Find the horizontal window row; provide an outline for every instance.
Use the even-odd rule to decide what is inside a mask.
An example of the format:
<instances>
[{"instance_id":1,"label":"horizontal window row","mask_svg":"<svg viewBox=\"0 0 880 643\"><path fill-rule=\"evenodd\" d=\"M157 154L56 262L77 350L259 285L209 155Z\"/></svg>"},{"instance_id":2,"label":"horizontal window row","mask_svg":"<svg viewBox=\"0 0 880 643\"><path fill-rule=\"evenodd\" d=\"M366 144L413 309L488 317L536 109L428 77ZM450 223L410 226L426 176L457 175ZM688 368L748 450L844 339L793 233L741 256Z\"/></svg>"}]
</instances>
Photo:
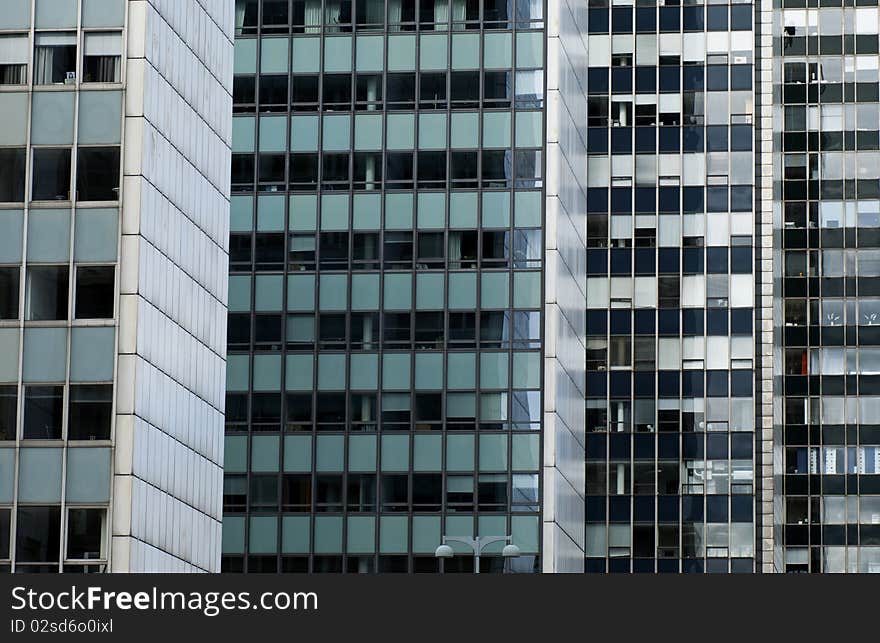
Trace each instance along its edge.
<instances>
[{"instance_id":1,"label":"horizontal window row","mask_svg":"<svg viewBox=\"0 0 880 643\"><path fill-rule=\"evenodd\" d=\"M754 208L753 185L711 185L706 187L700 186L675 187L671 186L652 187L614 187L608 188L592 187L587 190L587 201L588 223L592 214L627 214L649 212L695 214L710 212L749 212Z\"/></svg>"},{"instance_id":2,"label":"horizontal window row","mask_svg":"<svg viewBox=\"0 0 880 643\"><path fill-rule=\"evenodd\" d=\"M29 264L26 270L24 308L24 320L29 321L59 321L68 319L72 300L72 319L110 319L114 318L115 298L115 266L93 266L75 265L73 272L73 283L71 283L71 271L68 265L39 265ZM0 266L0 321L21 319L19 307L20 297L20 278L21 268L17 266Z\"/></svg>"},{"instance_id":3,"label":"horizontal window row","mask_svg":"<svg viewBox=\"0 0 880 643\"><path fill-rule=\"evenodd\" d=\"M842 277L846 276L863 278L876 277L880 276L880 249L863 249L849 249L785 250L784 255L784 275L790 277Z\"/></svg>"},{"instance_id":4,"label":"horizontal window row","mask_svg":"<svg viewBox=\"0 0 880 643\"><path fill-rule=\"evenodd\" d=\"M383 430L406 431L439 431L445 428L452 431L472 431L479 420L481 430L512 429L519 431L539 430L541 420L541 391L514 390L512 394L502 391L477 395L473 392L431 393L384 393L381 397L375 393L331 393L319 392L314 397L309 393L241 393L227 392L226 431L246 431L249 423L254 432L278 431L281 424L287 432L334 431L377 431L381 423Z\"/></svg>"},{"instance_id":5,"label":"horizontal window row","mask_svg":"<svg viewBox=\"0 0 880 643\"><path fill-rule=\"evenodd\" d=\"M657 335L661 337L675 337L682 335L689 337L704 335L741 335L752 336L754 329L754 311L750 308L715 309L693 308L678 309L680 304L670 308L650 309L634 309L635 315L634 325L630 328L628 320L629 310L614 310L611 319L610 332L614 335L635 333L635 335ZM592 309L587 311L587 335L602 335L610 330L605 315L605 311ZM623 313L623 319L616 317L615 313ZM673 304L671 297L666 303Z\"/></svg>"},{"instance_id":6,"label":"horizontal window row","mask_svg":"<svg viewBox=\"0 0 880 643\"><path fill-rule=\"evenodd\" d=\"M856 172L854 167L848 165L846 179L875 177L876 163L869 159L877 153L869 153L878 147L878 131L847 131L812 131L805 134L798 132L787 132L783 134L783 151L788 152L800 152L800 154L787 154L783 178L794 180L830 181L844 179L843 159L864 157L865 168ZM830 159L824 158L830 155Z\"/></svg>"},{"instance_id":7,"label":"horizontal window row","mask_svg":"<svg viewBox=\"0 0 880 643\"><path fill-rule=\"evenodd\" d=\"M478 313L445 313L441 311L410 313L330 313L299 315L257 314L252 318L249 313L230 313L228 321L228 345L231 350L253 347L258 350L281 350L285 345L288 351L338 350L348 347L354 350L364 350L414 348L418 350L442 350L446 344L451 348L474 348L478 337L480 348L539 348L541 336L540 311L485 311Z\"/></svg>"},{"instance_id":8,"label":"horizontal window row","mask_svg":"<svg viewBox=\"0 0 880 643\"><path fill-rule=\"evenodd\" d=\"M729 247L684 247L680 250L673 248L640 248L614 247L610 249L588 248L587 253L587 275L604 274L619 275L667 273L698 274L750 274L753 270L753 261L752 250L750 237L738 237L744 240L744 245ZM650 240L649 235L636 235L636 244ZM631 240L613 240L625 243Z\"/></svg>"},{"instance_id":9,"label":"horizontal window row","mask_svg":"<svg viewBox=\"0 0 880 643\"><path fill-rule=\"evenodd\" d=\"M273 154L232 154L232 192L263 191L315 191L319 187L324 190L381 190L383 186L387 189L435 189L445 187L447 183L459 188L535 188L543 186L543 154L541 150L485 150L464 152L452 151L386 152L331 153Z\"/></svg>"},{"instance_id":10,"label":"horizontal window row","mask_svg":"<svg viewBox=\"0 0 880 643\"><path fill-rule=\"evenodd\" d=\"M536 271L517 271L513 273L502 271L487 271L480 274L476 272L428 273L387 273L383 275L369 273L341 274L326 274L290 273L285 280L283 275L257 275L255 280L256 300L252 307L250 295L251 279L249 275L232 275L230 279L230 310L234 312L250 311L255 305L257 310L278 311L283 309L284 283L287 287L286 309L291 312L306 312L315 310L343 312L349 309L356 311L431 309L473 310L479 306L488 309L535 309L541 306L541 273ZM351 298L347 297L351 281ZM478 295L478 280L481 287Z\"/></svg>"},{"instance_id":11,"label":"horizontal window row","mask_svg":"<svg viewBox=\"0 0 880 643\"><path fill-rule=\"evenodd\" d=\"M383 114L356 114L353 119L349 114L295 115L290 119L290 144L288 145L288 118L282 116L240 117L234 119L233 153L251 152L258 148L261 153L279 153L289 149L296 152L318 151L321 147L325 153L347 151L353 148L359 151L382 150L384 141L388 151L401 151L409 149L438 150L451 146L455 148L477 148L481 139L483 148L538 147L543 144L543 118L541 112L532 111L504 112L493 111L481 113L469 112L454 114L389 114L383 118ZM259 122L259 136L254 135ZM451 131L447 142L447 130Z\"/></svg>"},{"instance_id":12,"label":"horizontal window row","mask_svg":"<svg viewBox=\"0 0 880 643\"><path fill-rule=\"evenodd\" d=\"M236 40L234 72L240 74L317 73L321 71L335 73L358 71L380 71L385 68L394 71L461 69L509 69L514 67L523 69L544 67L544 33L540 31L461 33L451 35L444 29L433 33L388 35L360 34L356 37L346 35L294 37L264 37L259 39L241 38Z\"/></svg>"},{"instance_id":13,"label":"horizontal window row","mask_svg":"<svg viewBox=\"0 0 880 643\"><path fill-rule=\"evenodd\" d=\"M849 178L845 180L799 181L784 181L782 185L783 197L787 204L796 201L803 201L821 199L829 201L839 201L845 199L855 199L872 200L880 197L880 183L877 178L869 179L861 179ZM807 204L793 206L796 212L799 207L804 207L803 214L805 215ZM801 217L800 221L805 221Z\"/></svg>"},{"instance_id":14,"label":"horizontal window row","mask_svg":"<svg viewBox=\"0 0 880 643\"><path fill-rule=\"evenodd\" d=\"M233 270L249 269L253 262L257 270L270 270L286 266L291 271L338 270L429 270L448 269L452 270L512 268L519 269L540 267L542 263L542 229L502 230L430 232L395 231L350 233L346 231L323 232L319 234L299 234L259 233L255 235L232 233L230 240L230 265Z\"/></svg>"},{"instance_id":15,"label":"horizontal window row","mask_svg":"<svg viewBox=\"0 0 880 643\"><path fill-rule=\"evenodd\" d=\"M784 302L785 326L804 326L808 325L837 326L845 325L874 326L880 324L880 298L838 299L832 298L810 299L787 297Z\"/></svg>"},{"instance_id":16,"label":"horizontal window row","mask_svg":"<svg viewBox=\"0 0 880 643\"><path fill-rule=\"evenodd\" d=\"M752 151L754 132L751 125L710 125L710 126L664 127L644 127L588 128L588 147L590 155L621 154L644 153L703 153Z\"/></svg>"},{"instance_id":17,"label":"horizontal window row","mask_svg":"<svg viewBox=\"0 0 880 643\"><path fill-rule=\"evenodd\" d=\"M752 492L754 475L753 471L751 435L734 436L745 439L732 442L734 450L728 462L728 448L726 436L708 436L706 460L692 461L663 460L656 463L631 463L611 460L605 463L586 462L586 495L633 495L637 496L672 495L713 495L748 494ZM740 453L738 460L735 451L738 446ZM712 441L718 437L725 439Z\"/></svg>"},{"instance_id":18,"label":"horizontal window row","mask_svg":"<svg viewBox=\"0 0 880 643\"><path fill-rule=\"evenodd\" d=\"M818 546L806 547L789 546L785 548L785 573L806 573L810 572L819 573L880 573L880 547L875 546L825 547ZM786 3L803 3L804 0L785 0Z\"/></svg>"},{"instance_id":19,"label":"horizontal window row","mask_svg":"<svg viewBox=\"0 0 880 643\"><path fill-rule=\"evenodd\" d=\"M92 573L106 571L108 540L107 510L100 508L79 508L69 507L63 510L61 506L18 506L15 517L15 551L11 552L12 509L0 507L0 561L15 558L16 572L47 573L58 573L60 563L65 572L80 573ZM62 514L64 518L64 543L62 543Z\"/></svg>"},{"instance_id":20,"label":"horizontal window row","mask_svg":"<svg viewBox=\"0 0 880 643\"><path fill-rule=\"evenodd\" d=\"M33 59L33 85L77 85L78 71L82 83L121 83L122 34L112 32L84 32L81 45L76 32L37 31L34 36ZM0 34L0 85L24 85L28 83L28 65L30 61L30 40L27 34ZM82 57L81 62L78 52L82 46Z\"/></svg>"},{"instance_id":21,"label":"horizontal window row","mask_svg":"<svg viewBox=\"0 0 880 643\"><path fill-rule=\"evenodd\" d=\"M880 396L850 396L826 395L807 398L792 396L787 396L785 402L785 420L787 424L804 424L808 423L816 426L820 424L831 425L858 424L870 425L877 424L877 418L880 418Z\"/></svg>"},{"instance_id":22,"label":"horizontal window row","mask_svg":"<svg viewBox=\"0 0 880 643\"><path fill-rule=\"evenodd\" d=\"M790 496L785 498L785 524L868 524L875 525L880 524L880 496L835 496L827 495L823 497L804 497Z\"/></svg>"},{"instance_id":23,"label":"horizontal window row","mask_svg":"<svg viewBox=\"0 0 880 643\"><path fill-rule=\"evenodd\" d=\"M726 31L751 30L753 9L750 4L734 4L729 6L722 4L687 6L636 7L634 11L631 6L608 8L594 8L591 3L588 13L589 34L608 32L616 34L661 32Z\"/></svg>"},{"instance_id":24,"label":"horizontal window row","mask_svg":"<svg viewBox=\"0 0 880 643\"><path fill-rule=\"evenodd\" d=\"M648 445L653 445L653 437L640 435L659 432L659 457L678 457L680 447L692 458L702 457L702 436L688 437L685 446L679 447L679 435L665 435L669 433L684 432L682 440L687 433L713 431L749 432L754 430L754 401L750 398L730 398L721 397L702 399L666 399L656 402L649 399L612 399L608 401L600 399L588 399L586 403L586 428L591 434L608 432L611 440L611 456L625 457L629 449L630 432L636 440L636 456L639 457L639 440L647 440ZM588 459L592 457L604 458L604 442L599 442L598 453L593 452L594 447L589 441L596 438L590 437L588 441ZM643 456L654 457L650 448ZM599 435L601 441L605 436Z\"/></svg>"},{"instance_id":25,"label":"horizontal window row","mask_svg":"<svg viewBox=\"0 0 880 643\"><path fill-rule=\"evenodd\" d=\"M795 34L794 29L789 27L782 38L782 50L783 56L859 54L878 54L878 43L876 32L872 35L866 34L822 35L812 34L808 36Z\"/></svg>"},{"instance_id":26,"label":"horizontal window row","mask_svg":"<svg viewBox=\"0 0 880 643\"><path fill-rule=\"evenodd\" d=\"M76 162L77 168L74 185L71 185L72 171L72 150L68 148L51 148L40 147L31 149L31 178L30 201L72 201L71 186L74 190L73 199L80 201L118 201L120 181L120 147L79 147L76 152ZM26 188L27 152L25 148L0 148L0 203L25 202Z\"/></svg>"},{"instance_id":27,"label":"horizontal window row","mask_svg":"<svg viewBox=\"0 0 880 643\"><path fill-rule=\"evenodd\" d=\"M224 513L248 510L253 513L268 512L329 512L442 512L538 512L538 474L529 474L483 473L476 475L446 475L444 495L444 476L440 473L387 474L351 473L344 477L340 474L299 474L272 475L253 473L251 477L227 474L224 479Z\"/></svg>"},{"instance_id":28,"label":"horizontal window row","mask_svg":"<svg viewBox=\"0 0 880 643\"><path fill-rule=\"evenodd\" d=\"M607 373L603 372L587 374L588 400L599 398L600 403L609 395L612 399L624 397L646 398L655 397L676 399L708 396L720 398L725 400L729 397L751 399L753 393L754 375L750 361L740 369L730 370L686 370L682 371L670 370L635 372L624 371ZM641 424L636 420L636 430L653 430L653 424ZM601 415L595 422L595 430L605 430ZM650 422L654 417L646 411L646 419ZM627 426L625 418L620 424Z\"/></svg>"},{"instance_id":29,"label":"horizontal window row","mask_svg":"<svg viewBox=\"0 0 880 643\"><path fill-rule=\"evenodd\" d=\"M837 104L842 103L867 103L876 102L880 93L880 86L875 80L870 82L827 83L823 84L797 85L784 85L781 103L787 105L810 103Z\"/></svg>"},{"instance_id":30,"label":"horizontal window row","mask_svg":"<svg viewBox=\"0 0 880 643\"><path fill-rule=\"evenodd\" d=\"M520 71L465 71L406 73L309 74L283 75L235 75L233 87L234 113L305 111L352 111L364 111L432 110L484 108L542 108L544 103L544 71L540 69Z\"/></svg>"},{"instance_id":31,"label":"horizontal window row","mask_svg":"<svg viewBox=\"0 0 880 643\"><path fill-rule=\"evenodd\" d=\"M65 405L65 385L24 385L20 405L18 387L13 385L0 385L0 440L15 440L17 433L22 440L110 440L113 402L113 384L71 384L67 389ZM22 419L20 435L16 432L17 415L20 410Z\"/></svg>"},{"instance_id":32,"label":"horizontal window row","mask_svg":"<svg viewBox=\"0 0 880 643\"><path fill-rule=\"evenodd\" d=\"M445 560L436 558L432 551L415 556L401 555L350 555L346 556L316 555L311 557L307 555L251 555L247 556L223 555L221 561L221 573L244 573L349 574L442 573L474 574L474 560L472 556L461 555ZM503 557L499 554L484 554L480 557L480 573L540 573L541 568L540 557L534 555L522 556L512 559Z\"/></svg>"},{"instance_id":33,"label":"horizontal window row","mask_svg":"<svg viewBox=\"0 0 880 643\"><path fill-rule=\"evenodd\" d=\"M618 536L624 539L629 535L630 529L639 527L638 523L650 523L643 526L653 531L655 521L659 523L680 523L684 532L693 527L697 529L705 527L719 529L726 535L728 529L737 527L752 534L754 529L752 524L755 499L749 494L729 495L662 495L654 497L646 496L587 496L585 500L587 529L591 529L591 524L608 522L610 529L618 532ZM607 525L594 525L593 530L601 531Z\"/></svg>"},{"instance_id":34,"label":"horizontal window row","mask_svg":"<svg viewBox=\"0 0 880 643\"><path fill-rule=\"evenodd\" d=\"M880 474L880 447L875 446L859 447L825 446L826 447L786 447L785 452L785 474ZM876 513L880 514L880 508L875 508Z\"/></svg>"},{"instance_id":35,"label":"horizontal window row","mask_svg":"<svg viewBox=\"0 0 880 643\"><path fill-rule=\"evenodd\" d=\"M713 101L725 100L722 96L713 96L711 92L748 91L752 89L754 68L747 64L714 64L704 65L687 62L680 64L679 56L660 56L658 65L633 65L633 54L612 54L610 67L592 66L588 68L587 89L592 98L597 94L621 94L632 93L641 94L694 93L702 99L702 92L710 92L706 99Z\"/></svg>"},{"instance_id":36,"label":"horizontal window row","mask_svg":"<svg viewBox=\"0 0 880 643\"><path fill-rule=\"evenodd\" d=\"M285 32L292 28L294 33L312 33L320 31L322 23L327 32L371 31L380 29L385 22L396 26L396 30L413 30L418 23L420 29L444 30L451 19L455 23L478 23L467 28L479 28L481 23L486 28L510 29L515 21L517 28L539 27L543 22L543 4L534 0L513 6L501 0L422 0L388 0L387 9L385 0L329 0L322 5L321 0L236 0L236 36ZM453 28L466 28L461 25Z\"/></svg>"},{"instance_id":37,"label":"horizontal window row","mask_svg":"<svg viewBox=\"0 0 880 643\"><path fill-rule=\"evenodd\" d=\"M649 557L648 558L623 556L615 556L608 558L584 558L584 574L628 574L632 573L689 574L754 574L755 565L754 558L696 557L697 549L687 549L687 556L679 558L678 550L669 549L670 557L660 556L656 559Z\"/></svg>"}]
</instances>

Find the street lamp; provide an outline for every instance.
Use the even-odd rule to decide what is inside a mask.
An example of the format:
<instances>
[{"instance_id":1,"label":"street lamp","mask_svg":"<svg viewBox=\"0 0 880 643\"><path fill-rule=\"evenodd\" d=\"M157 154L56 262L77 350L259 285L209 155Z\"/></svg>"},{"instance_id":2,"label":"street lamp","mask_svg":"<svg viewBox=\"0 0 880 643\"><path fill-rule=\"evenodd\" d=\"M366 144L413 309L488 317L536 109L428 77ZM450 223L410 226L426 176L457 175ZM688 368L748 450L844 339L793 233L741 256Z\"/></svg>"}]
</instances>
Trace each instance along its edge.
<instances>
[{"instance_id":1,"label":"street lamp","mask_svg":"<svg viewBox=\"0 0 880 643\"><path fill-rule=\"evenodd\" d=\"M450 559L454 557L454 549L446 543L449 542L455 542L464 544L470 546L474 553L474 574L480 574L480 557L484 548L491 544L498 542L507 542L502 551L502 556L506 559L515 558L521 555L519 547L512 543L512 536L500 536L476 537L476 538L457 536L443 536L442 543L435 551L435 557L445 559Z\"/></svg>"}]
</instances>

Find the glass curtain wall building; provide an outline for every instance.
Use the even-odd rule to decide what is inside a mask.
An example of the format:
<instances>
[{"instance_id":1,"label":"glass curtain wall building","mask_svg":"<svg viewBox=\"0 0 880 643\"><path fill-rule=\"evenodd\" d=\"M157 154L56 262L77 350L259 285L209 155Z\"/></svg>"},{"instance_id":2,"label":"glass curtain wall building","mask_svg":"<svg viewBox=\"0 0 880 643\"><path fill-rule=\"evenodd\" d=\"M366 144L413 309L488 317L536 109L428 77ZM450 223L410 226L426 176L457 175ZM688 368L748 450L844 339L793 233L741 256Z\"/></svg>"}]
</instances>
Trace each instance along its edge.
<instances>
[{"instance_id":1,"label":"glass curtain wall building","mask_svg":"<svg viewBox=\"0 0 880 643\"><path fill-rule=\"evenodd\" d=\"M512 571L620 573L727 573L876 571L880 443L875 339L880 178L878 155L878 9L875 2L744 1L592 0L582 3L487 0L240 0L235 3L235 59L223 561L226 571L355 572L472 571L469 555L438 562L432 555L442 536L511 535L524 552ZM489 556L484 571L504 571L502 558Z\"/></svg>"},{"instance_id":2,"label":"glass curtain wall building","mask_svg":"<svg viewBox=\"0 0 880 643\"><path fill-rule=\"evenodd\" d=\"M140 2L120 0L4 0L0 14L0 287L0 572L103 572L217 571L220 563L223 426L232 52L232 11L221 2Z\"/></svg>"},{"instance_id":3,"label":"glass curtain wall building","mask_svg":"<svg viewBox=\"0 0 880 643\"><path fill-rule=\"evenodd\" d=\"M524 555L510 564L516 572L541 570L541 491L544 351L545 185L546 34L543 2L415 0L244 0L235 2L236 20L223 560L223 570L257 572L407 572L472 571L472 557L459 555L441 565L433 555L442 535L512 535ZM484 571L502 571L500 546L483 559ZM581 515L566 527L583 541Z\"/></svg>"},{"instance_id":4,"label":"glass curtain wall building","mask_svg":"<svg viewBox=\"0 0 880 643\"><path fill-rule=\"evenodd\" d=\"M880 424L880 335L877 328L880 302L880 160L878 76L878 8L876 2L822 2L820 7L784 0L778 17L779 29L775 39L776 151L781 180L777 186L780 263L776 283L781 300L778 318L777 390L785 394L776 411L784 498L777 511L777 569L792 572L880 572Z\"/></svg>"}]
</instances>

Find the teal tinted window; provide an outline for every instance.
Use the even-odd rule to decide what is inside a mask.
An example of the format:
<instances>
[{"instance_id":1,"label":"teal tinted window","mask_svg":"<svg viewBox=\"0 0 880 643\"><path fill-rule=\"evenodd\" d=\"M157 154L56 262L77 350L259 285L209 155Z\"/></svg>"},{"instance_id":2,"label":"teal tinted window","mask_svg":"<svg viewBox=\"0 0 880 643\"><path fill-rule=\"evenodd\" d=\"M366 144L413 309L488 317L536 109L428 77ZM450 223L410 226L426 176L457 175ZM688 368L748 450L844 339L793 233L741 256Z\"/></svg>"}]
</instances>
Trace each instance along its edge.
<instances>
[{"instance_id":1,"label":"teal tinted window","mask_svg":"<svg viewBox=\"0 0 880 643\"><path fill-rule=\"evenodd\" d=\"M318 149L319 119L318 115L295 115L291 117L291 140L290 147L291 151L315 151Z\"/></svg>"},{"instance_id":2,"label":"teal tinted window","mask_svg":"<svg viewBox=\"0 0 880 643\"><path fill-rule=\"evenodd\" d=\"M286 201L284 197L280 195L274 196L262 195L258 197L257 220L257 230L261 232L270 231L283 231L285 227L286 209Z\"/></svg>"},{"instance_id":3,"label":"teal tinted window","mask_svg":"<svg viewBox=\"0 0 880 643\"><path fill-rule=\"evenodd\" d=\"M327 37L324 42L324 68L325 72L343 72L351 70L351 62L352 48L351 37L347 36Z\"/></svg>"},{"instance_id":4,"label":"teal tinted window","mask_svg":"<svg viewBox=\"0 0 880 643\"><path fill-rule=\"evenodd\" d=\"M111 478L110 472L111 452L110 448L71 448L67 450L66 495L66 501L76 503L96 503L109 501Z\"/></svg>"},{"instance_id":5,"label":"teal tinted window","mask_svg":"<svg viewBox=\"0 0 880 643\"><path fill-rule=\"evenodd\" d=\"M281 355L268 355L258 354L254 356L254 363L253 386L254 390L267 391L279 391L281 387Z\"/></svg>"},{"instance_id":6,"label":"teal tinted window","mask_svg":"<svg viewBox=\"0 0 880 643\"><path fill-rule=\"evenodd\" d=\"M284 73L288 71L288 52L289 38L261 38L261 73Z\"/></svg>"},{"instance_id":7,"label":"teal tinted window","mask_svg":"<svg viewBox=\"0 0 880 643\"><path fill-rule=\"evenodd\" d=\"M81 91L78 117L79 121L78 140L79 144L119 144L121 140L122 93L114 91Z\"/></svg>"},{"instance_id":8,"label":"teal tinted window","mask_svg":"<svg viewBox=\"0 0 880 643\"><path fill-rule=\"evenodd\" d=\"M0 129L0 145L25 145L27 140L28 126L28 94L23 93L0 93L0 117L5 126ZM23 39L23 43L27 43L27 39ZM0 16L0 22L4 19Z\"/></svg>"},{"instance_id":9,"label":"teal tinted window","mask_svg":"<svg viewBox=\"0 0 880 643\"><path fill-rule=\"evenodd\" d=\"M381 71L383 67L383 59L384 39L380 36L358 36L356 40L356 63L357 71Z\"/></svg>"},{"instance_id":10,"label":"teal tinted window","mask_svg":"<svg viewBox=\"0 0 880 643\"><path fill-rule=\"evenodd\" d=\"M419 149L444 149L446 146L446 114L422 113L419 117Z\"/></svg>"},{"instance_id":11,"label":"teal tinted window","mask_svg":"<svg viewBox=\"0 0 880 643\"><path fill-rule=\"evenodd\" d=\"M319 71L320 49L320 38L303 38L299 37L292 40L292 71L296 73L316 73Z\"/></svg>"},{"instance_id":12,"label":"teal tinted window","mask_svg":"<svg viewBox=\"0 0 880 643\"><path fill-rule=\"evenodd\" d=\"M106 262L115 261L117 257L118 235L118 211L114 209L78 209L75 214L74 259L78 262Z\"/></svg>"},{"instance_id":13,"label":"teal tinted window","mask_svg":"<svg viewBox=\"0 0 880 643\"><path fill-rule=\"evenodd\" d=\"M404 36L389 36L387 40L388 54L388 63L387 67L389 71L404 71L413 70L416 58L415 53L415 36L408 35Z\"/></svg>"},{"instance_id":14,"label":"teal tinted window","mask_svg":"<svg viewBox=\"0 0 880 643\"><path fill-rule=\"evenodd\" d=\"M62 458L63 450L59 448L21 448L19 454L19 467L18 498L19 502L28 503L60 503L62 490Z\"/></svg>"},{"instance_id":15,"label":"teal tinted window","mask_svg":"<svg viewBox=\"0 0 880 643\"><path fill-rule=\"evenodd\" d=\"M70 92L34 92L33 97L31 138L32 144L41 145L69 145L73 143L75 93Z\"/></svg>"},{"instance_id":16,"label":"teal tinted window","mask_svg":"<svg viewBox=\"0 0 880 643\"><path fill-rule=\"evenodd\" d=\"M255 294L255 310L262 311L278 311L282 310L283 288L283 279L282 275L256 275L255 280L256 291Z\"/></svg>"},{"instance_id":17,"label":"teal tinted window","mask_svg":"<svg viewBox=\"0 0 880 643\"><path fill-rule=\"evenodd\" d=\"M115 349L115 329L111 327L72 329L70 365L70 381L96 382L112 380Z\"/></svg>"},{"instance_id":18,"label":"teal tinted window","mask_svg":"<svg viewBox=\"0 0 880 643\"><path fill-rule=\"evenodd\" d=\"M68 262L70 250L70 232L71 212L67 210L31 210L28 219L28 262Z\"/></svg>"},{"instance_id":19,"label":"teal tinted window","mask_svg":"<svg viewBox=\"0 0 880 643\"><path fill-rule=\"evenodd\" d=\"M456 34L452 36L452 69L458 70L473 69L479 68L479 62L480 40L479 34Z\"/></svg>"},{"instance_id":20,"label":"teal tinted window","mask_svg":"<svg viewBox=\"0 0 880 643\"><path fill-rule=\"evenodd\" d=\"M82 17L83 26L90 27L120 27L124 25L126 0L83 0Z\"/></svg>"},{"instance_id":21,"label":"teal tinted window","mask_svg":"<svg viewBox=\"0 0 880 643\"><path fill-rule=\"evenodd\" d=\"M484 64L486 68L510 68L512 65L512 37L510 33L488 33L484 35Z\"/></svg>"}]
</instances>

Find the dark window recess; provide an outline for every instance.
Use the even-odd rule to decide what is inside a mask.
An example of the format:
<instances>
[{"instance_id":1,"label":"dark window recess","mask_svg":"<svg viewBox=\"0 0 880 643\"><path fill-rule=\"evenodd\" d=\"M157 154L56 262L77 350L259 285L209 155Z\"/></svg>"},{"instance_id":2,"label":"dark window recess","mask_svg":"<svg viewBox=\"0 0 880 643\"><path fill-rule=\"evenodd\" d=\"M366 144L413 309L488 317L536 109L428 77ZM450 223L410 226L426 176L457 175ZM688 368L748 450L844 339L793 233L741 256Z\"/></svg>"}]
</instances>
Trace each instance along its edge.
<instances>
[{"instance_id":1,"label":"dark window recess","mask_svg":"<svg viewBox=\"0 0 880 643\"><path fill-rule=\"evenodd\" d=\"M10 553L10 541L11 519L11 509L0 509L0 560L5 560L11 558Z\"/></svg>"},{"instance_id":2,"label":"dark window recess","mask_svg":"<svg viewBox=\"0 0 880 643\"><path fill-rule=\"evenodd\" d=\"M54 321L68 319L68 309L69 271L68 266L29 266L27 279L26 310L26 318L31 321Z\"/></svg>"},{"instance_id":3,"label":"dark window recess","mask_svg":"<svg viewBox=\"0 0 880 643\"><path fill-rule=\"evenodd\" d=\"M287 111L288 97L288 76L267 75L260 77L260 111ZM272 106L279 107L282 109L271 109Z\"/></svg>"},{"instance_id":4,"label":"dark window recess","mask_svg":"<svg viewBox=\"0 0 880 643\"><path fill-rule=\"evenodd\" d=\"M41 439L46 440L61 439L62 435L63 400L63 386L26 386L24 395L23 424L22 439Z\"/></svg>"},{"instance_id":5,"label":"dark window recess","mask_svg":"<svg viewBox=\"0 0 880 643\"><path fill-rule=\"evenodd\" d=\"M387 74L386 86L388 109L394 110L405 109L413 109L415 105L415 74L410 73Z\"/></svg>"},{"instance_id":6,"label":"dark window recess","mask_svg":"<svg viewBox=\"0 0 880 643\"><path fill-rule=\"evenodd\" d=\"M447 77L445 72L439 73L422 73L420 76L420 109L445 109L447 97Z\"/></svg>"},{"instance_id":7,"label":"dark window recess","mask_svg":"<svg viewBox=\"0 0 880 643\"><path fill-rule=\"evenodd\" d=\"M324 76L323 83L323 104L325 110L331 110L338 109L348 111L350 107L352 96L352 76L349 74L329 74Z\"/></svg>"},{"instance_id":8,"label":"dark window recess","mask_svg":"<svg viewBox=\"0 0 880 643\"><path fill-rule=\"evenodd\" d=\"M226 475L224 478L223 495L224 511L241 511L245 510L247 501L247 476L240 476Z\"/></svg>"},{"instance_id":9,"label":"dark window recess","mask_svg":"<svg viewBox=\"0 0 880 643\"><path fill-rule=\"evenodd\" d=\"M11 267L0 267L0 320L11 320L18 319L19 315L19 275L20 269L16 266Z\"/></svg>"},{"instance_id":10,"label":"dark window recess","mask_svg":"<svg viewBox=\"0 0 880 643\"><path fill-rule=\"evenodd\" d=\"M35 40L34 63L34 85L61 84L75 81L77 58L76 33L50 33L36 33Z\"/></svg>"},{"instance_id":11,"label":"dark window recess","mask_svg":"<svg viewBox=\"0 0 880 643\"><path fill-rule=\"evenodd\" d=\"M112 409L112 399L113 385L71 385L69 397L68 440L110 440Z\"/></svg>"},{"instance_id":12,"label":"dark window recess","mask_svg":"<svg viewBox=\"0 0 880 643\"><path fill-rule=\"evenodd\" d=\"M256 78L253 76L235 76L233 82L233 102L236 107L236 112L252 112L253 108L242 108L242 106L252 106L256 101Z\"/></svg>"},{"instance_id":13,"label":"dark window recess","mask_svg":"<svg viewBox=\"0 0 880 643\"><path fill-rule=\"evenodd\" d=\"M100 54L90 55L88 50L89 44L89 37L87 36L86 44L87 50L83 60L83 83L117 83L121 81L121 56L116 54L108 55Z\"/></svg>"},{"instance_id":14,"label":"dark window recess","mask_svg":"<svg viewBox=\"0 0 880 643\"><path fill-rule=\"evenodd\" d=\"M115 266L78 266L76 275L75 319L112 319L114 312Z\"/></svg>"},{"instance_id":15,"label":"dark window recess","mask_svg":"<svg viewBox=\"0 0 880 643\"><path fill-rule=\"evenodd\" d=\"M96 148L79 148L78 153L77 184L77 198L81 201L117 201L119 197L120 163L120 147L98 147Z\"/></svg>"},{"instance_id":16,"label":"dark window recess","mask_svg":"<svg viewBox=\"0 0 880 643\"><path fill-rule=\"evenodd\" d=\"M16 558L19 563L58 563L60 551L61 506L29 506L18 508L16 526Z\"/></svg>"},{"instance_id":17,"label":"dark window recess","mask_svg":"<svg viewBox=\"0 0 880 643\"><path fill-rule=\"evenodd\" d=\"M21 148L0 149L0 202L23 202L25 190L26 158L26 150Z\"/></svg>"},{"instance_id":18,"label":"dark window recess","mask_svg":"<svg viewBox=\"0 0 880 643\"><path fill-rule=\"evenodd\" d=\"M104 509L87 508L81 509L69 509L67 527L67 549L66 558L70 560L96 560L104 558L104 547L105 519L106 513Z\"/></svg>"},{"instance_id":19,"label":"dark window recess","mask_svg":"<svg viewBox=\"0 0 880 643\"><path fill-rule=\"evenodd\" d=\"M17 396L17 386L13 385L0 386L0 441L7 441L14 440L16 434Z\"/></svg>"},{"instance_id":20,"label":"dark window recess","mask_svg":"<svg viewBox=\"0 0 880 643\"><path fill-rule=\"evenodd\" d=\"M295 111L300 110L311 111L318 102L319 90L319 77L316 75L300 76L299 75L291 77L291 102Z\"/></svg>"},{"instance_id":21,"label":"dark window recess","mask_svg":"<svg viewBox=\"0 0 880 643\"><path fill-rule=\"evenodd\" d=\"M231 181L233 185L239 189L253 189L255 166L255 162L253 154L233 154L231 168Z\"/></svg>"},{"instance_id":22,"label":"dark window recess","mask_svg":"<svg viewBox=\"0 0 880 643\"><path fill-rule=\"evenodd\" d=\"M32 200L70 200L71 150L68 148L34 148L33 153L33 177Z\"/></svg>"}]
</instances>

